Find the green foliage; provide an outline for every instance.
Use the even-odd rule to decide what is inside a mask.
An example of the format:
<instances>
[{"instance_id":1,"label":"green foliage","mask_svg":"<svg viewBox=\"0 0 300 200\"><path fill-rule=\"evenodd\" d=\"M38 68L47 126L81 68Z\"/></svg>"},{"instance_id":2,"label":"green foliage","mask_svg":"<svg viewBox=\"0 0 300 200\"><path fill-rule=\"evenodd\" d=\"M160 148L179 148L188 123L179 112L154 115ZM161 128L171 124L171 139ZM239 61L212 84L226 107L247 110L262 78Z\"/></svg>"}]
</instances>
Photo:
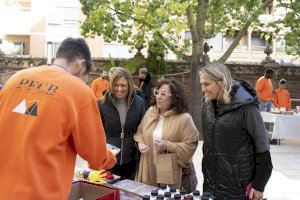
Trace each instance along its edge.
<instances>
[{"instance_id":1,"label":"green foliage","mask_svg":"<svg viewBox=\"0 0 300 200\"><path fill-rule=\"evenodd\" d=\"M103 67L103 71L109 72L110 68L115 67L116 67L116 62L114 58L109 54L109 60L108 64Z\"/></svg>"},{"instance_id":2,"label":"green foliage","mask_svg":"<svg viewBox=\"0 0 300 200\"><path fill-rule=\"evenodd\" d=\"M155 40L155 39L149 42L148 54L148 57L146 62L146 66L152 74L162 75L167 74L167 65L164 59L166 50L165 46L158 40Z\"/></svg>"},{"instance_id":3,"label":"green foliage","mask_svg":"<svg viewBox=\"0 0 300 200\"><path fill-rule=\"evenodd\" d=\"M138 70L144 66L145 66L145 59L139 59L134 58L127 60L123 65L124 68L128 70L131 74L135 74L136 75L138 74Z\"/></svg>"},{"instance_id":4,"label":"green foliage","mask_svg":"<svg viewBox=\"0 0 300 200\"><path fill-rule=\"evenodd\" d=\"M274 29L274 34L277 38L278 39L284 38L286 46L286 53L291 55L300 56L300 22L299 24L300 16L300 2L299 0L285 1L280 0L277 5L275 9L276 9L275 12L277 16L276 20L268 25L268 27L270 27Z\"/></svg>"},{"instance_id":5,"label":"green foliage","mask_svg":"<svg viewBox=\"0 0 300 200\"><path fill-rule=\"evenodd\" d=\"M295 1L286 6L288 10L289 8L289 10L284 19L283 22L285 26L285 27L289 27L289 31L285 34L286 45L290 48L287 48L287 53L300 56L300 22L299 24L300 18L300 1Z\"/></svg>"},{"instance_id":6,"label":"green foliage","mask_svg":"<svg viewBox=\"0 0 300 200\"><path fill-rule=\"evenodd\" d=\"M188 7L190 6L191 11L194 22L198 25L200 16L198 16L199 10L204 9L197 3L201 1L191 0L187 1L177 0L147 0L143 1L139 0L80 0L83 6L81 11L86 15L86 19L82 25L82 35L91 37L99 35L103 36L105 42L116 41L135 48L146 47L151 40L158 35L160 35L159 40L163 43L180 58L184 55L191 43L188 41L184 41L184 31L189 30L190 26L186 15ZM262 0L209 0L206 12L206 22L204 28L204 37L207 39L215 36L215 34L226 30L232 33L237 30L240 30L244 23L257 8L262 5ZM195 41L199 41L199 38L192 38ZM259 22L256 18L253 22ZM193 45L198 45L194 41Z\"/></svg>"},{"instance_id":7,"label":"green foliage","mask_svg":"<svg viewBox=\"0 0 300 200\"><path fill-rule=\"evenodd\" d=\"M209 5L207 13L207 18L208 24L206 27L206 38L210 38L215 35L210 35L211 32L215 33L227 31L228 35L233 36L234 32L241 29L244 24L253 12L253 11L263 4L261 0L213 0L209 1ZM258 21L256 18L253 22L252 26L258 26ZM214 30L212 30L212 22L214 25Z\"/></svg>"}]
</instances>

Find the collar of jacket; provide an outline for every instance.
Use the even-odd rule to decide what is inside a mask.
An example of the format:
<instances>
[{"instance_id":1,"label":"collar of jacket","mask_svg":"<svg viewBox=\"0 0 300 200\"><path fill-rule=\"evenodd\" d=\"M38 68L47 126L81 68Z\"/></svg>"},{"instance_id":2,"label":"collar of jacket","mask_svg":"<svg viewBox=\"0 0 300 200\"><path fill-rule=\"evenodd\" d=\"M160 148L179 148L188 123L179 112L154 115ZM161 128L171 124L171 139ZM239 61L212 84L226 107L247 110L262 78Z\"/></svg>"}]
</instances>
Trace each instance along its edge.
<instances>
[{"instance_id":1,"label":"collar of jacket","mask_svg":"<svg viewBox=\"0 0 300 200\"><path fill-rule=\"evenodd\" d=\"M151 111L150 109L152 117L156 118L157 120L159 117L159 111L156 105L151 107L150 106ZM169 117L176 114L176 112L172 109L167 111L163 114L163 117Z\"/></svg>"},{"instance_id":2,"label":"collar of jacket","mask_svg":"<svg viewBox=\"0 0 300 200\"><path fill-rule=\"evenodd\" d=\"M231 102L218 108L216 108L217 114L219 116L231 111L244 105L251 104L256 104L258 107L259 102L257 94L254 88L247 81L240 79L236 79L234 80L234 84L232 87L230 94L231 98Z\"/></svg>"}]
</instances>

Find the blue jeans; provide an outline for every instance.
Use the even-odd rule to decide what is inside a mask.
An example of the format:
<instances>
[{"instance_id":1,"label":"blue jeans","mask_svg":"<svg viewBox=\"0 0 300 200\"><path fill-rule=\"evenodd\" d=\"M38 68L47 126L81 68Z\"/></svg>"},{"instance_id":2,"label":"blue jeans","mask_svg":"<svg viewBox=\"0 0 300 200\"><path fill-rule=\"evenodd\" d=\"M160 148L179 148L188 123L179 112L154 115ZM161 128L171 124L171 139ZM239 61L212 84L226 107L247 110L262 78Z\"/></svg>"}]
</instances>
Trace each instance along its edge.
<instances>
[{"instance_id":1,"label":"blue jeans","mask_svg":"<svg viewBox=\"0 0 300 200\"><path fill-rule=\"evenodd\" d=\"M259 110L261 111L270 112L272 107L272 102L270 101L261 101L259 105Z\"/></svg>"},{"instance_id":2,"label":"blue jeans","mask_svg":"<svg viewBox=\"0 0 300 200\"><path fill-rule=\"evenodd\" d=\"M270 112L272 107L272 102L270 101L261 101L259 105L259 110L261 111ZM264 123L265 125L266 130L269 131L271 130L269 130L270 128L269 123Z\"/></svg>"}]
</instances>

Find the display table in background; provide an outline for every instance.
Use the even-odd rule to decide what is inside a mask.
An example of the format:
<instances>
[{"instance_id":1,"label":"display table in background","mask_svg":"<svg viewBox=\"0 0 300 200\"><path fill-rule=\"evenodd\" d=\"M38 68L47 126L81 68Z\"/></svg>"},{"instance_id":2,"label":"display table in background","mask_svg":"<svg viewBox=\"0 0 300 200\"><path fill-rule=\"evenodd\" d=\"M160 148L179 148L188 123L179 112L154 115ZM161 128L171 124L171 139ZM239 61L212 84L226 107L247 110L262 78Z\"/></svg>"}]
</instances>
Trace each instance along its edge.
<instances>
[{"instance_id":1,"label":"display table in background","mask_svg":"<svg viewBox=\"0 0 300 200\"><path fill-rule=\"evenodd\" d=\"M271 113L267 112L261 112L261 116L262 116L264 122L269 123L274 123L273 131L272 135L272 139L299 139L300 141L300 114L288 115Z\"/></svg>"}]
</instances>

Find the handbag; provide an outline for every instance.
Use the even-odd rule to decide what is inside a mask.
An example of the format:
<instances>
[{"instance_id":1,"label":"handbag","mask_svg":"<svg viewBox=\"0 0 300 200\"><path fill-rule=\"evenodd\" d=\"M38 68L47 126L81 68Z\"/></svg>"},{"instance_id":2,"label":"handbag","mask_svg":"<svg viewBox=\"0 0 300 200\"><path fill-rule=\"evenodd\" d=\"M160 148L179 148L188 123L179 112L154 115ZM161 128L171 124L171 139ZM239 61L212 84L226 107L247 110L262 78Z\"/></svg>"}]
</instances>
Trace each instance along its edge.
<instances>
[{"instance_id":1,"label":"handbag","mask_svg":"<svg viewBox=\"0 0 300 200\"><path fill-rule=\"evenodd\" d=\"M175 153L167 153L169 152L165 153L157 154L156 161L156 169L157 179L157 183L170 184L176 184L177 182L177 178L179 171L179 169L177 161L177 157Z\"/></svg>"},{"instance_id":2,"label":"handbag","mask_svg":"<svg viewBox=\"0 0 300 200\"><path fill-rule=\"evenodd\" d=\"M193 192L196 188L198 183L198 181L196 173L193 162L191 162L187 168L182 168L182 176L181 187L187 190L188 194L189 193Z\"/></svg>"}]
</instances>

